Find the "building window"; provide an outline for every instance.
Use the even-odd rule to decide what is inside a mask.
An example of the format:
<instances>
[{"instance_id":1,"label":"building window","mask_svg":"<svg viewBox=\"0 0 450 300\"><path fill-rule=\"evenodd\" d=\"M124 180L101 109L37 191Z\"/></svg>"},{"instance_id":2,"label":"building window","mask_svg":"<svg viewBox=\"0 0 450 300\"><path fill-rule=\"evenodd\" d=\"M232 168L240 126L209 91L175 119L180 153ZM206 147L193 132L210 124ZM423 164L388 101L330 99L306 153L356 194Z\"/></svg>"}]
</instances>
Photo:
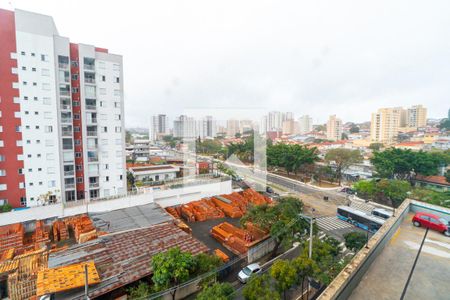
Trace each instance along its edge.
<instances>
[{"instance_id":1,"label":"building window","mask_svg":"<svg viewBox=\"0 0 450 300\"><path fill-rule=\"evenodd\" d=\"M77 179L77 183L83 183L83 177L77 177L76 181Z\"/></svg>"},{"instance_id":2,"label":"building window","mask_svg":"<svg viewBox=\"0 0 450 300\"><path fill-rule=\"evenodd\" d=\"M26 197L21 197L20 200L20 205L23 207L27 206L26 205Z\"/></svg>"},{"instance_id":3,"label":"building window","mask_svg":"<svg viewBox=\"0 0 450 300\"><path fill-rule=\"evenodd\" d=\"M80 152L75 152L75 157L77 158L81 158L82 157L82 153Z\"/></svg>"},{"instance_id":4,"label":"building window","mask_svg":"<svg viewBox=\"0 0 450 300\"><path fill-rule=\"evenodd\" d=\"M80 106L80 102L78 101L73 101L73 106L76 107Z\"/></svg>"},{"instance_id":5,"label":"building window","mask_svg":"<svg viewBox=\"0 0 450 300\"><path fill-rule=\"evenodd\" d=\"M80 118L80 114L74 114L74 118L75 120L79 120Z\"/></svg>"},{"instance_id":6,"label":"building window","mask_svg":"<svg viewBox=\"0 0 450 300\"><path fill-rule=\"evenodd\" d=\"M34 97L34 101L38 101L38 97Z\"/></svg>"},{"instance_id":7,"label":"building window","mask_svg":"<svg viewBox=\"0 0 450 300\"><path fill-rule=\"evenodd\" d=\"M25 71L26 70L26 66L22 66L21 69Z\"/></svg>"},{"instance_id":8,"label":"building window","mask_svg":"<svg viewBox=\"0 0 450 300\"><path fill-rule=\"evenodd\" d=\"M74 67L78 67L78 61L72 60L71 63L72 66Z\"/></svg>"},{"instance_id":9,"label":"building window","mask_svg":"<svg viewBox=\"0 0 450 300\"><path fill-rule=\"evenodd\" d=\"M23 51L21 51L21 55L25 56L27 54Z\"/></svg>"},{"instance_id":10,"label":"building window","mask_svg":"<svg viewBox=\"0 0 450 300\"><path fill-rule=\"evenodd\" d=\"M79 92L79 88L77 87L73 87L72 89L72 93L78 93Z\"/></svg>"},{"instance_id":11,"label":"building window","mask_svg":"<svg viewBox=\"0 0 450 300\"><path fill-rule=\"evenodd\" d=\"M77 79L78 81L78 74L72 74L72 80L76 81Z\"/></svg>"},{"instance_id":12,"label":"building window","mask_svg":"<svg viewBox=\"0 0 450 300\"><path fill-rule=\"evenodd\" d=\"M106 76L104 75L102 75L102 81L105 82L106 80Z\"/></svg>"},{"instance_id":13,"label":"building window","mask_svg":"<svg viewBox=\"0 0 450 300\"><path fill-rule=\"evenodd\" d=\"M105 179L106 182L109 182L109 176L106 176Z\"/></svg>"},{"instance_id":14,"label":"building window","mask_svg":"<svg viewBox=\"0 0 450 300\"><path fill-rule=\"evenodd\" d=\"M24 100L28 100L28 96L24 96Z\"/></svg>"},{"instance_id":15,"label":"building window","mask_svg":"<svg viewBox=\"0 0 450 300\"><path fill-rule=\"evenodd\" d=\"M32 72L36 72L36 68L34 67L32 67Z\"/></svg>"},{"instance_id":16,"label":"building window","mask_svg":"<svg viewBox=\"0 0 450 300\"><path fill-rule=\"evenodd\" d=\"M41 61L48 62L48 56L49 55L41 54Z\"/></svg>"},{"instance_id":17,"label":"building window","mask_svg":"<svg viewBox=\"0 0 450 300\"><path fill-rule=\"evenodd\" d=\"M6 176L6 170L2 169L0 169L0 176Z\"/></svg>"},{"instance_id":18,"label":"building window","mask_svg":"<svg viewBox=\"0 0 450 300\"><path fill-rule=\"evenodd\" d=\"M80 132L80 127L79 126L75 126L74 128L74 132Z\"/></svg>"}]
</instances>

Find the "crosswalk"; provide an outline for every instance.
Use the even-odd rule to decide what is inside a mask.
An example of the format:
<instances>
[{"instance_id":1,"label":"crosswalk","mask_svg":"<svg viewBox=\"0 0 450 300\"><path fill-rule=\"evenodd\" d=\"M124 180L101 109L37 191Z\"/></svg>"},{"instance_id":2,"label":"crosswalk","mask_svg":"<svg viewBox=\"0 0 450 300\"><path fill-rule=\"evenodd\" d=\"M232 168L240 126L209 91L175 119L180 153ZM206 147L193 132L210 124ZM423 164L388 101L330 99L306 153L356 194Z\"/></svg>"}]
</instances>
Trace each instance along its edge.
<instances>
[{"instance_id":1,"label":"crosswalk","mask_svg":"<svg viewBox=\"0 0 450 300\"><path fill-rule=\"evenodd\" d=\"M351 224L344 221L340 219L336 216L330 216L328 217L321 217L316 219L316 222L319 228L324 231L330 231L355 227Z\"/></svg>"},{"instance_id":2,"label":"crosswalk","mask_svg":"<svg viewBox=\"0 0 450 300\"><path fill-rule=\"evenodd\" d=\"M367 204L363 202L355 201L351 201L350 203L350 207L351 207L364 212L370 215L375 207L369 204Z\"/></svg>"}]
</instances>

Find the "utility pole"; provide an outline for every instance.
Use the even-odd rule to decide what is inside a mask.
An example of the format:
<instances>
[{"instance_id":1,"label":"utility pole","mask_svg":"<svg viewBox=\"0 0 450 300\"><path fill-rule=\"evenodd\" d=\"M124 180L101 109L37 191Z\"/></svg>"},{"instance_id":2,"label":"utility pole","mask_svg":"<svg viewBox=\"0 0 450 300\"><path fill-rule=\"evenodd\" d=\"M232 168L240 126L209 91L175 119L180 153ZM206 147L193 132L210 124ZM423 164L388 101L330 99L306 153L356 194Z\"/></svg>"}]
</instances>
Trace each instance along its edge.
<instances>
[{"instance_id":1,"label":"utility pole","mask_svg":"<svg viewBox=\"0 0 450 300\"><path fill-rule=\"evenodd\" d=\"M88 291L88 265L86 264L84 265L85 277L85 300L89 300Z\"/></svg>"}]
</instances>

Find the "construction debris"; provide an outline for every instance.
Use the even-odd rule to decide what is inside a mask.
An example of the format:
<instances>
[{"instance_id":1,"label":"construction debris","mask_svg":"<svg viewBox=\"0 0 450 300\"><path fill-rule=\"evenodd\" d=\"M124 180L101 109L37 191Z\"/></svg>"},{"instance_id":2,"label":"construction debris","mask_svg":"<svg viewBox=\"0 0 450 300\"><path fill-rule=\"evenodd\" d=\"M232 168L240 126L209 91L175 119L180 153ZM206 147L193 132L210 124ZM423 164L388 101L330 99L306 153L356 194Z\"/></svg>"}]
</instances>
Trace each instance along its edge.
<instances>
[{"instance_id":1,"label":"construction debris","mask_svg":"<svg viewBox=\"0 0 450 300\"><path fill-rule=\"evenodd\" d=\"M215 249L214 252L214 254L218 257L225 263L229 261L229 257L224 252L219 249Z\"/></svg>"},{"instance_id":2,"label":"construction debris","mask_svg":"<svg viewBox=\"0 0 450 300\"><path fill-rule=\"evenodd\" d=\"M94 261L90 261L86 262L80 263L55 268L40 270L37 275L37 288L36 295L41 296L47 294L55 293L81 287L85 285L85 268L87 265L88 279L88 285L99 283L101 281L99 275L95 266Z\"/></svg>"},{"instance_id":3,"label":"construction debris","mask_svg":"<svg viewBox=\"0 0 450 300\"><path fill-rule=\"evenodd\" d=\"M91 219L86 215L80 215L72 217L67 218L63 221L68 225L69 228L73 230L75 236L75 240L79 243L83 243L90 240L97 238L97 232L95 227Z\"/></svg>"},{"instance_id":4,"label":"construction debris","mask_svg":"<svg viewBox=\"0 0 450 300\"><path fill-rule=\"evenodd\" d=\"M61 220L58 220L53 223L53 238L55 242L63 241L68 239L69 237L68 228L66 224L66 223Z\"/></svg>"},{"instance_id":5,"label":"construction debris","mask_svg":"<svg viewBox=\"0 0 450 300\"><path fill-rule=\"evenodd\" d=\"M0 227L0 254L7 250L11 248L21 249L24 244L24 226L20 223L13 224Z\"/></svg>"},{"instance_id":6,"label":"construction debris","mask_svg":"<svg viewBox=\"0 0 450 300\"><path fill-rule=\"evenodd\" d=\"M212 219L223 218L224 214L220 209L216 207L212 201L208 199L203 199L197 201L189 202L188 204L182 205L181 210L181 214L188 222L203 221Z\"/></svg>"},{"instance_id":7,"label":"construction debris","mask_svg":"<svg viewBox=\"0 0 450 300\"><path fill-rule=\"evenodd\" d=\"M235 254L239 255L247 253L248 249L263 240L269 237L268 233L263 231L252 224L247 224L247 228L245 229L238 228L227 222L224 222L212 228L210 232L212 236L220 242L225 247Z\"/></svg>"}]
</instances>

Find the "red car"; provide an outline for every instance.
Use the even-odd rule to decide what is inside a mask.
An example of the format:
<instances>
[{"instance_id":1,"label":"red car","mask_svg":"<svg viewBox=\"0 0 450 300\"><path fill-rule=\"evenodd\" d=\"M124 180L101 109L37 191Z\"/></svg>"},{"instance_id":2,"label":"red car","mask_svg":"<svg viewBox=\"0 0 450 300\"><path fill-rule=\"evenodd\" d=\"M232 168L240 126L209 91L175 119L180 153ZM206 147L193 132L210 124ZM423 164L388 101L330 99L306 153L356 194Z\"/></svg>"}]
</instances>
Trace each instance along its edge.
<instances>
[{"instance_id":1,"label":"red car","mask_svg":"<svg viewBox=\"0 0 450 300\"><path fill-rule=\"evenodd\" d=\"M445 235L450 237L450 222L444 219L432 214L428 213L419 212L417 213L416 213L412 220L414 226L419 227L424 227L441 232Z\"/></svg>"}]
</instances>

